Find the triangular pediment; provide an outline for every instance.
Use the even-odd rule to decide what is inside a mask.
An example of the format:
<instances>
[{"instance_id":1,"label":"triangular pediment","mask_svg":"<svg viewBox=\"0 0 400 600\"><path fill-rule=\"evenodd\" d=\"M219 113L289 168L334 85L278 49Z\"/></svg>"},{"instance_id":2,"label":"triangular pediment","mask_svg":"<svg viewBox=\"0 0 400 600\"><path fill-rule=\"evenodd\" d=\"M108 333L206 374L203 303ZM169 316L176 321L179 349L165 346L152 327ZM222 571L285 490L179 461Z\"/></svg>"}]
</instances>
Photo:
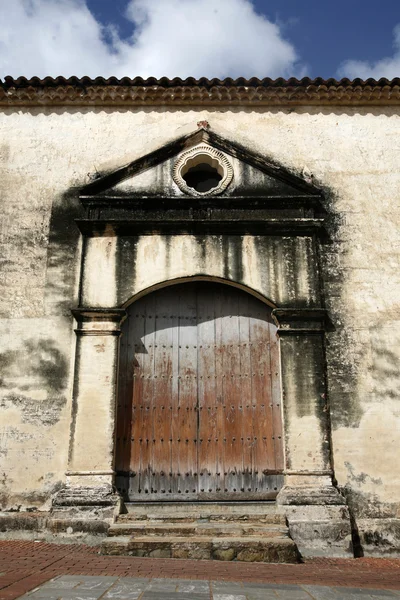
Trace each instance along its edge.
<instances>
[{"instance_id":1,"label":"triangular pediment","mask_svg":"<svg viewBox=\"0 0 400 600\"><path fill-rule=\"evenodd\" d=\"M195 131L181 137L134 161L116 170L99 175L94 181L81 189L80 197L125 197L130 198L151 196L174 197L190 195L190 191L177 185L174 169L181 156L197 148L210 149L210 153L221 156L230 166L232 173L229 183L219 194L223 196L269 196L285 198L308 195L321 195L320 191L303 178L296 175L280 165L220 135L206 127L201 127Z\"/></svg>"}]
</instances>

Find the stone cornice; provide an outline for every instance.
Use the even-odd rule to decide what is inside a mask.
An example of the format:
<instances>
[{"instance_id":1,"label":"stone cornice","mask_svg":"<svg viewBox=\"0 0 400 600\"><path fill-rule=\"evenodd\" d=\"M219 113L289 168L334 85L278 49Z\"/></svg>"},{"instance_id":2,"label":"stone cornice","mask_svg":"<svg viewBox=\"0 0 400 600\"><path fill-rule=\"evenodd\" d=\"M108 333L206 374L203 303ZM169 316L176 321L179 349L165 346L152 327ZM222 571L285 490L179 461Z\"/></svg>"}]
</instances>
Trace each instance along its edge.
<instances>
[{"instance_id":1,"label":"stone cornice","mask_svg":"<svg viewBox=\"0 0 400 600\"><path fill-rule=\"evenodd\" d=\"M330 328L330 320L327 310L322 308L277 308L272 311L272 316L278 326L278 335L286 334L322 333Z\"/></svg>"},{"instance_id":2,"label":"stone cornice","mask_svg":"<svg viewBox=\"0 0 400 600\"><path fill-rule=\"evenodd\" d=\"M73 315L78 324L78 328L74 330L78 335L85 336L105 336L110 335L119 336L121 331L121 325L127 315L125 309L115 308L88 308L80 308L70 309Z\"/></svg>"},{"instance_id":3,"label":"stone cornice","mask_svg":"<svg viewBox=\"0 0 400 600\"><path fill-rule=\"evenodd\" d=\"M127 77L119 79L113 77L106 79L99 77L95 79L72 77L68 79L61 77L40 79L36 77L31 79L7 77L0 81L0 106L162 106L166 105L223 106L306 106L314 105L325 106L371 106L400 105L400 77L392 80L382 79L355 80L343 79L339 81L332 79L275 79L240 78L235 80L228 78L223 80L202 78L198 80L193 78L181 79L156 78L143 79L139 77L132 79Z\"/></svg>"}]
</instances>

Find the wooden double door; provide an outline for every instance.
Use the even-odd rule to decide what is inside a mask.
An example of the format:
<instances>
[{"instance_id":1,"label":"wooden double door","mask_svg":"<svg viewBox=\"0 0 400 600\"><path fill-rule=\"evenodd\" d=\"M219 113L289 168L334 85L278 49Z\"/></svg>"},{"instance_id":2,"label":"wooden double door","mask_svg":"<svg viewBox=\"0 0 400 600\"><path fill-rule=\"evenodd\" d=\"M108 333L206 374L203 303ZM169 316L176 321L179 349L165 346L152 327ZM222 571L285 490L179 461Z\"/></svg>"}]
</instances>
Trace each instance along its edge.
<instances>
[{"instance_id":1,"label":"wooden double door","mask_svg":"<svg viewBox=\"0 0 400 600\"><path fill-rule=\"evenodd\" d=\"M123 329L120 354L116 452L117 487L130 501L187 500L245 500L274 498L282 485L283 453L279 353L276 331L269 307L246 292L227 285L203 281L174 285L149 294L131 305Z\"/></svg>"}]
</instances>

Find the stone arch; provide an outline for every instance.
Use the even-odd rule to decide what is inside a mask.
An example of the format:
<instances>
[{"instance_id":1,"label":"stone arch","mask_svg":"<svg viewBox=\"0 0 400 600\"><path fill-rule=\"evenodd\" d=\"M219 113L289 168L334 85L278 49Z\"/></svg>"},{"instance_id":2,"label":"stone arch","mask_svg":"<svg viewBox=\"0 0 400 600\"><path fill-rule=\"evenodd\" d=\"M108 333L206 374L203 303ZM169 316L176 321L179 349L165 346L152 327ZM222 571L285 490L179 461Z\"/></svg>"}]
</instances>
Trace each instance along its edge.
<instances>
[{"instance_id":1,"label":"stone arch","mask_svg":"<svg viewBox=\"0 0 400 600\"><path fill-rule=\"evenodd\" d=\"M121 304L121 308L126 309L133 303L137 301L146 295L161 289L172 286L190 282L195 282L199 281L219 283L239 289L247 293L256 298L268 306L272 310L279 307L271 299L250 286L234 280L212 275L200 274L190 276L168 279L166 279L150 286L140 290L123 303Z\"/></svg>"}]
</instances>

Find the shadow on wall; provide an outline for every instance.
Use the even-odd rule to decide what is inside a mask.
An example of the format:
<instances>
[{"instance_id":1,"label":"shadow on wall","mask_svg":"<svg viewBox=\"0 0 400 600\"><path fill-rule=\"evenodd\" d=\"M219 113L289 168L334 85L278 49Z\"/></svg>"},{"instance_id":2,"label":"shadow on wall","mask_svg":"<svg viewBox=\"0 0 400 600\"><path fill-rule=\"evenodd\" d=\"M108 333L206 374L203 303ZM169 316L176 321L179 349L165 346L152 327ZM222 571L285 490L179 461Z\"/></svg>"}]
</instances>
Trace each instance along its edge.
<instances>
[{"instance_id":1,"label":"shadow on wall","mask_svg":"<svg viewBox=\"0 0 400 600\"><path fill-rule=\"evenodd\" d=\"M75 219L84 217L84 212L78 196L79 192L77 188L70 188L53 204L50 222L46 282L46 293L45 302L47 315L61 316L69 317L72 323L71 308L78 304L78 292L80 264L80 233L75 223Z\"/></svg>"}]
</instances>

